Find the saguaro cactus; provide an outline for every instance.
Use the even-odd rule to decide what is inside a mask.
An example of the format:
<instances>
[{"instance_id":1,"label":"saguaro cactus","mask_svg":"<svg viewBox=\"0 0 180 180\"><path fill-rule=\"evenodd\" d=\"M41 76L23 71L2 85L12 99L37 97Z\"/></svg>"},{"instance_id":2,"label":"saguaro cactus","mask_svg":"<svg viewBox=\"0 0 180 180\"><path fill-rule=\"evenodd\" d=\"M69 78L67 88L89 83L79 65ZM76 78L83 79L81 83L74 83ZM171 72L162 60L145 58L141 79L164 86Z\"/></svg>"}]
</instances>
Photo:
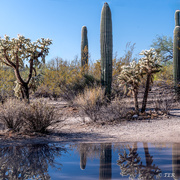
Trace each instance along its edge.
<instances>
[{"instance_id":1,"label":"saguaro cactus","mask_svg":"<svg viewBox=\"0 0 180 180\"><path fill-rule=\"evenodd\" d=\"M81 65L83 69L85 66L86 65L88 65L88 44L87 31L87 27L85 26L82 27L81 40Z\"/></svg>"},{"instance_id":2,"label":"saguaro cactus","mask_svg":"<svg viewBox=\"0 0 180 180\"><path fill-rule=\"evenodd\" d=\"M173 51L173 57L174 73L174 80L176 91L178 94L179 97L180 93L180 10L177 10L175 13L175 25L174 34Z\"/></svg>"},{"instance_id":3,"label":"saguaro cactus","mask_svg":"<svg viewBox=\"0 0 180 180\"><path fill-rule=\"evenodd\" d=\"M80 166L81 170L84 170L86 168L87 158L88 148L87 144L83 143L81 144L80 145L80 153L79 151L80 155Z\"/></svg>"},{"instance_id":4,"label":"saguaro cactus","mask_svg":"<svg viewBox=\"0 0 180 180\"><path fill-rule=\"evenodd\" d=\"M99 173L99 180L110 180L112 176L112 163L111 165L112 161L112 147L111 143L107 144L101 144L100 160Z\"/></svg>"},{"instance_id":5,"label":"saguaro cactus","mask_svg":"<svg viewBox=\"0 0 180 180\"><path fill-rule=\"evenodd\" d=\"M179 179L180 177L180 144L178 143L173 143L172 152L172 172L174 176L174 179Z\"/></svg>"},{"instance_id":6,"label":"saguaro cactus","mask_svg":"<svg viewBox=\"0 0 180 180\"><path fill-rule=\"evenodd\" d=\"M101 18L100 31L100 35L101 61L101 85L105 87L105 91L106 95L110 97L111 91L112 73L112 43L113 45L112 38L112 24L111 15L111 11L109 7L108 3L104 3L104 5L101 12Z\"/></svg>"}]
</instances>

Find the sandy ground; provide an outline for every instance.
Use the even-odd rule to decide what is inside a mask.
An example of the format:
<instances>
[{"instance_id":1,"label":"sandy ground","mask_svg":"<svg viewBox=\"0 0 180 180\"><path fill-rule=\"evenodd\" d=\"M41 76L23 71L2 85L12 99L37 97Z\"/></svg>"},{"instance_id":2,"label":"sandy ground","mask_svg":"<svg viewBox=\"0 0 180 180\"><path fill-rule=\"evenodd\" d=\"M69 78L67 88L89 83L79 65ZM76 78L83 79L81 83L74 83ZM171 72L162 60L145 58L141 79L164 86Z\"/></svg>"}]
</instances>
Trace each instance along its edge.
<instances>
[{"instance_id":1,"label":"sandy ground","mask_svg":"<svg viewBox=\"0 0 180 180\"><path fill-rule=\"evenodd\" d=\"M83 123L82 119L78 118L71 118L66 120L60 128L57 127L55 128L56 132L60 132L67 135L67 141L73 141L96 142L103 142L101 141L108 142L180 142L180 110L172 110L169 118L165 117L161 120L157 119L151 120L140 120L125 122L118 124L106 125L96 125Z\"/></svg>"},{"instance_id":2,"label":"sandy ground","mask_svg":"<svg viewBox=\"0 0 180 180\"><path fill-rule=\"evenodd\" d=\"M82 118L78 117L71 117L60 123L52 127L51 128L52 133L47 135L42 135L35 133L28 135L24 135L20 133L15 134L10 131L6 132L0 130L0 146L6 143L9 144L33 143L48 142L108 142L152 142L161 143L159 142L174 143L172 142L180 143L180 109L175 109L170 112L171 114L168 119L166 116L162 119L146 120L142 120L130 121L112 124L108 125L109 124L102 124L84 123ZM54 102L54 107L59 106L59 104L62 108L66 108L67 103L58 102Z\"/></svg>"}]
</instances>

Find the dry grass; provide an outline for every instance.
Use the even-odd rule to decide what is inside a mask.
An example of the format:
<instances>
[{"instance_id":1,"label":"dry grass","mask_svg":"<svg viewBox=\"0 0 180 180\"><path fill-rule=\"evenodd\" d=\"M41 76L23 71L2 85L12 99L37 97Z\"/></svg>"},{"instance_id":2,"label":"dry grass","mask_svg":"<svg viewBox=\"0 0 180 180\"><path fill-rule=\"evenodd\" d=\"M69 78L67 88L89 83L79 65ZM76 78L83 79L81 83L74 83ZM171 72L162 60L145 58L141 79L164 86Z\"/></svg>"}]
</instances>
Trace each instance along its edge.
<instances>
[{"instance_id":1,"label":"dry grass","mask_svg":"<svg viewBox=\"0 0 180 180\"><path fill-rule=\"evenodd\" d=\"M87 116L88 116L95 122L100 119L101 114L101 110L102 106L106 104L106 99L104 95L104 89L103 89L100 87L97 87L93 88L86 88L83 93L79 94L75 99L74 103L80 107Z\"/></svg>"},{"instance_id":2,"label":"dry grass","mask_svg":"<svg viewBox=\"0 0 180 180\"><path fill-rule=\"evenodd\" d=\"M25 103L20 101L16 99L8 99L4 104L0 106L0 119L4 125L8 128L10 128L14 130L14 131L18 131L22 130L23 127L25 122L24 121L24 112L23 112L25 105Z\"/></svg>"},{"instance_id":3,"label":"dry grass","mask_svg":"<svg viewBox=\"0 0 180 180\"><path fill-rule=\"evenodd\" d=\"M174 89L174 88L169 86L168 88L160 88L156 90L156 93L154 93L154 98L153 100L154 108L156 112L158 111L162 111L162 113L167 114L169 114L169 112L175 105L176 107L177 102L176 95Z\"/></svg>"},{"instance_id":4,"label":"dry grass","mask_svg":"<svg viewBox=\"0 0 180 180\"><path fill-rule=\"evenodd\" d=\"M32 132L36 132L45 133L47 129L49 126L58 122L57 119L56 114L53 108L54 107L48 106L46 102L41 100L42 101L38 101L34 102L26 107L24 113L24 118L26 122L28 130Z\"/></svg>"},{"instance_id":5,"label":"dry grass","mask_svg":"<svg viewBox=\"0 0 180 180\"><path fill-rule=\"evenodd\" d=\"M41 100L39 101L32 102L31 104L27 104L22 101L20 101L16 99L10 99L0 107L1 112L0 119L4 124L7 128L10 128L16 132L20 132L19 131L23 132L27 131L32 132L36 132L45 133L50 125L54 124L58 122L57 119L56 113L53 108L54 107L48 106L46 102Z\"/></svg>"},{"instance_id":6,"label":"dry grass","mask_svg":"<svg viewBox=\"0 0 180 180\"><path fill-rule=\"evenodd\" d=\"M86 116L87 116L94 122L100 121L103 122L111 122L115 120L121 121L122 120L126 118L126 115L129 110L129 106L128 108L127 105L128 103L123 100L119 97L115 97L111 102L109 102L104 94L104 90L100 87L95 87L97 88L93 88L85 89L84 93L78 95L75 100L75 104L79 106Z\"/></svg>"},{"instance_id":7,"label":"dry grass","mask_svg":"<svg viewBox=\"0 0 180 180\"><path fill-rule=\"evenodd\" d=\"M128 101L123 100L125 99L120 99L120 97L115 97L113 101L109 104L107 112L108 112L109 116L110 119L112 120L116 120L120 121L127 118L127 115L128 113L131 109Z\"/></svg>"},{"instance_id":8,"label":"dry grass","mask_svg":"<svg viewBox=\"0 0 180 180\"><path fill-rule=\"evenodd\" d=\"M43 98L41 97L48 98L52 98L52 94L53 94L49 88L45 85L42 85L38 87L36 91L33 95L35 98Z\"/></svg>"}]
</instances>

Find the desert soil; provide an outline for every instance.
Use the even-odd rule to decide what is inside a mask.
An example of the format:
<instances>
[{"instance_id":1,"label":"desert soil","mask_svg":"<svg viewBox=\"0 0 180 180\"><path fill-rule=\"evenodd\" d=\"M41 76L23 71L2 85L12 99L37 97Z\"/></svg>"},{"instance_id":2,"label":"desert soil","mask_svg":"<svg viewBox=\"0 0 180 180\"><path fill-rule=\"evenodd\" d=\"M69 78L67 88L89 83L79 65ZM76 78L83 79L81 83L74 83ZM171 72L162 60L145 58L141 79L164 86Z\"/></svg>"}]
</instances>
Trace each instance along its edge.
<instances>
[{"instance_id":1,"label":"desert soil","mask_svg":"<svg viewBox=\"0 0 180 180\"><path fill-rule=\"evenodd\" d=\"M170 111L170 117L165 116L161 119L147 120L140 120L121 122L122 123L100 124L87 123L84 123L83 119L79 117L70 117L61 123L57 124L50 128L53 133L46 135L41 135L36 133L30 134L13 133L13 131L1 130L0 135L0 145L5 144L15 144L45 142L88 142L86 143L93 142L154 142L158 143L162 142L171 143L180 143L180 109L175 109ZM67 104L64 102L50 102L56 108L61 108L67 109Z\"/></svg>"}]
</instances>

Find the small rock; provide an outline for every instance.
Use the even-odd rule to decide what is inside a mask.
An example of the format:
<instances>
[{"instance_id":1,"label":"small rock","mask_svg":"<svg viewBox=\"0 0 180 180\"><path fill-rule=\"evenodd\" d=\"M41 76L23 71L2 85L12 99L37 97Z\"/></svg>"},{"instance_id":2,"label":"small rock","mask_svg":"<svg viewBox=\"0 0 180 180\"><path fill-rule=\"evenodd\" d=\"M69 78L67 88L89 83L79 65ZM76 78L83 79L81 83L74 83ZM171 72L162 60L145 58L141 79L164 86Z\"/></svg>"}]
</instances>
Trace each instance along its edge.
<instances>
[{"instance_id":1,"label":"small rock","mask_svg":"<svg viewBox=\"0 0 180 180\"><path fill-rule=\"evenodd\" d=\"M132 116L133 119L137 119L138 117L138 115L136 114Z\"/></svg>"}]
</instances>

